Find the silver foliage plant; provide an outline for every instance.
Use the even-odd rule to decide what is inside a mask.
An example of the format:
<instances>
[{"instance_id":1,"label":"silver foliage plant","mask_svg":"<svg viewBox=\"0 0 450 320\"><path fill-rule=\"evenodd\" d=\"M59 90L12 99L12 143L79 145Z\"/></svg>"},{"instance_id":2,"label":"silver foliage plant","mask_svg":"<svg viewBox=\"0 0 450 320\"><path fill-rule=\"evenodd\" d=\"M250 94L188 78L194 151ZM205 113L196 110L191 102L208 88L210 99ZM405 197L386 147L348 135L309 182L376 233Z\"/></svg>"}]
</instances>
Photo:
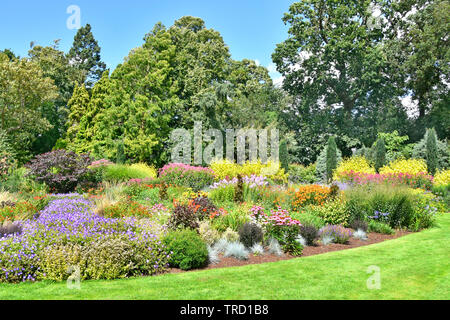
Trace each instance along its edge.
<instances>
[{"instance_id":1,"label":"silver foliage plant","mask_svg":"<svg viewBox=\"0 0 450 320\"><path fill-rule=\"evenodd\" d=\"M208 252L209 262L212 264L216 264L220 262L220 257L219 259L218 251L213 248L214 247L208 246Z\"/></svg>"},{"instance_id":2,"label":"silver foliage plant","mask_svg":"<svg viewBox=\"0 0 450 320\"><path fill-rule=\"evenodd\" d=\"M264 248L261 244L257 243L252 246L251 251L254 255L262 255L266 252L264 252Z\"/></svg>"},{"instance_id":3,"label":"silver foliage plant","mask_svg":"<svg viewBox=\"0 0 450 320\"><path fill-rule=\"evenodd\" d=\"M278 256L282 256L283 254L283 252L281 247L279 243L276 239L271 238L269 241L268 249L269 253L274 254Z\"/></svg>"},{"instance_id":4,"label":"silver foliage plant","mask_svg":"<svg viewBox=\"0 0 450 320\"><path fill-rule=\"evenodd\" d=\"M249 255L249 252L242 243L238 242L233 242L229 243L225 251L224 256L227 257L233 257L240 260L247 260Z\"/></svg>"},{"instance_id":5,"label":"silver foliage plant","mask_svg":"<svg viewBox=\"0 0 450 320\"><path fill-rule=\"evenodd\" d=\"M360 240L364 240L364 241L368 239L366 232L362 231L364 230L358 229L357 231L353 233L353 237Z\"/></svg>"},{"instance_id":6,"label":"silver foliage plant","mask_svg":"<svg viewBox=\"0 0 450 320\"><path fill-rule=\"evenodd\" d=\"M325 236L321 238L321 241L323 245L328 245L334 242L334 238L330 236Z\"/></svg>"}]
</instances>

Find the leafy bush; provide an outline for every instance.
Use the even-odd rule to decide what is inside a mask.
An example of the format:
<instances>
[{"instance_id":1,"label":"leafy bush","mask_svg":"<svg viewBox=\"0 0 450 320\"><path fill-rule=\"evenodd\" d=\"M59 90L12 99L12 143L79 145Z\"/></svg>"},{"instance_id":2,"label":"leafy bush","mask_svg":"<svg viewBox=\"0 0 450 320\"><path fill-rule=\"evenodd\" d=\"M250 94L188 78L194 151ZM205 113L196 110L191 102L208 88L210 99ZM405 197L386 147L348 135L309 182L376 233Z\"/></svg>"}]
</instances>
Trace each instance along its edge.
<instances>
[{"instance_id":1,"label":"leafy bush","mask_svg":"<svg viewBox=\"0 0 450 320\"><path fill-rule=\"evenodd\" d=\"M333 179L337 181L344 181L346 177L348 172L362 173L369 174L375 174L375 170L369 163L365 157L361 156L354 156L341 162L337 168L334 172Z\"/></svg>"},{"instance_id":2,"label":"leafy bush","mask_svg":"<svg viewBox=\"0 0 450 320\"><path fill-rule=\"evenodd\" d=\"M303 225L301 226L300 227L300 235L305 239L306 243L308 246L312 246L315 245L315 241L319 238L318 230L315 226L311 225Z\"/></svg>"},{"instance_id":3,"label":"leafy bush","mask_svg":"<svg viewBox=\"0 0 450 320\"><path fill-rule=\"evenodd\" d=\"M310 211L306 210L299 213L294 212L290 214L293 218L300 221L302 225L312 225L319 229L326 225L327 223L320 217L312 212L308 212Z\"/></svg>"},{"instance_id":4,"label":"leafy bush","mask_svg":"<svg viewBox=\"0 0 450 320\"><path fill-rule=\"evenodd\" d=\"M263 240L263 232L261 228L257 225L252 223L246 223L240 228L239 233L240 242L245 245L246 248L251 248L254 244L261 243Z\"/></svg>"},{"instance_id":5,"label":"leafy bush","mask_svg":"<svg viewBox=\"0 0 450 320\"><path fill-rule=\"evenodd\" d=\"M216 203L221 204L219 203L233 202L235 197L235 186L231 184L229 185L223 186L219 188L212 189L209 193L209 198Z\"/></svg>"},{"instance_id":6,"label":"leafy bush","mask_svg":"<svg viewBox=\"0 0 450 320\"><path fill-rule=\"evenodd\" d=\"M298 183L313 184L317 182L316 171L316 164L312 164L306 167L300 164L293 164L289 165L289 172L288 170L289 177L289 181L292 183L296 184Z\"/></svg>"},{"instance_id":7,"label":"leafy bush","mask_svg":"<svg viewBox=\"0 0 450 320\"><path fill-rule=\"evenodd\" d=\"M330 194L330 188L317 185L308 185L304 186L301 186L295 194L292 204L293 209L296 210L308 205L321 205L325 203Z\"/></svg>"},{"instance_id":8,"label":"leafy bush","mask_svg":"<svg viewBox=\"0 0 450 320\"><path fill-rule=\"evenodd\" d=\"M348 242L352 235L352 231L349 229L347 229L340 225L328 225L319 230L319 236L322 238L329 237L333 238L335 243L344 244Z\"/></svg>"},{"instance_id":9,"label":"leafy bush","mask_svg":"<svg viewBox=\"0 0 450 320\"><path fill-rule=\"evenodd\" d=\"M171 184L192 188L195 192L196 191L200 190L207 186L211 185L215 178L213 170L208 168L198 167L182 164L173 163L165 166L159 171L159 176L164 183Z\"/></svg>"},{"instance_id":10,"label":"leafy bush","mask_svg":"<svg viewBox=\"0 0 450 320\"><path fill-rule=\"evenodd\" d=\"M233 205L234 206L230 206L228 213L221 215L214 219L213 223L215 227L218 231L223 232L229 228L235 231L239 230L241 226L248 222L250 222L250 218L248 214L251 204Z\"/></svg>"},{"instance_id":11,"label":"leafy bush","mask_svg":"<svg viewBox=\"0 0 450 320\"><path fill-rule=\"evenodd\" d=\"M292 255L299 256L302 254L303 248L301 244L296 241L298 236L300 232L300 227L301 223L296 220L291 218L288 212L280 208L276 211L272 210L267 222L265 226L266 231L265 235L267 239L273 239L277 240L282 247L284 252L289 253Z\"/></svg>"},{"instance_id":12,"label":"leafy bush","mask_svg":"<svg viewBox=\"0 0 450 320\"><path fill-rule=\"evenodd\" d=\"M231 242L237 242L239 239L240 238L238 233L230 228L227 228L225 232L224 232L222 236L226 241Z\"/></svg>"},{"instance_id":13,"label":"leafy bush","mask_svg":"<svg viewBox=\"0 0 450 320\"><path fill-rule=\"evenodd\" d=\"M340 197L333 200L327 201L321 206L309 206L303 209L305 212L318 217L327 224L341 224L347 226L350 220L350 215L348 211L345 199Z\"/></svg>"},{"instance_id":14,"label":"leafy bush","mask_svg":"<svg viewBox=\"0 0 450 320\"><path fill-rule=\"evenodd\" d=\"M184 270L188 270L197 268L201 268L207 265L209 256L207 247L206 245L196 231L186 229L182 230L171 231L163 240L163 242L166 246L169 252L171 252L171 256L168 263L173 267L178 267Z\"/></svg>"},{"instance_id":15,"label":"leafy bush","mask_svg":"<svg viewBox=\"0 0 450 320\"><path fill-rule=\"evenodd\" d=\"M388 224L380 222L374 220L370 220L368 224L368 232L372 232L392 235L390 234L395 234L395 230L388 225Z\"/></svg>"},{"instance_id":16,"label":"leafy bush","mask_svg":"<svg viewBox=\"0 0 450 320\"><path fill-rule=\"evenodd\" d=\"M355 230L361 230L366 232L368 229L368 222L367 222L363 220L355 220L350 224L350 228L354 229Z\"/></svg>"},{"instance_id":17,"label":"leafy bush","mask_svg":"<svg viewBox=\"0 0 450 320\"><path fill-rule=\"evenodd\" d=\"M194 211L192 207L183 204L179 204L174 207L173 211L168 223L169 228L174 230L179 228L184 229L196 229L199 227L198 222L197 215Z\"/></svg>"},{"instance_id":18,"label":"leafy bush","mask_svg":"<svg viewBox=\"0 0 450 320\"><path fill-rule=\"evenodd\" d=\"M206 244L211 245L212 245L220 239L220 233L212 227L210 222L208 221L201 221L199 225L198 231L201 237Z\"/></svg>"},{"instance_id":19,"label":"leafy bush","mask_svg":"<svg viewBox=\"0 0 450 320\"><path fill-rule=\"evenodd\" d=\"M444 170L438 171L434 178L433 185L434 186L439 186L437 187L445 186L443 187L450 185L450 169L446 169L448 170Z\"/></svg>"},{"instance_id":20,"label":"leafy bush","mask_svg":"<svg viewBox=\"0 0 450 320\"><path fill-rule=\"evenodd\" d=\"M269 161L267 163L263 164L260 160L252 162L248 161L244 164L240 165L234 162L229 161L227 158L223 160L216 160L211 163L210 168L214 171L217 181L226 179L229 180L236 177L240 174L242 176L263 176L273 181L283 183L287 182L288 175L287 174L279 162L275 162Z\"/></svg>"},{"instance_id":21,"label":"leafy bush","mask_svg":"<svg viewBox=\"0 0 450 320\"><path fill-rule=\"evenodd\" d=\"M30 170L29 175L35 178L36 181L45 183L53 192L64 193L74 191L78 183L82 182L85 178L88 171L88 167L91 163L91 158L87 155L79 155L71 151L61 150L57 150L45 154L39 155L30 162L27 166Z\"/></svg>"},{"instance_id":22,"label":"leafy bush","mask_svg":"<svg viewBox=\"0 0 450 320\"><path fill-rule=\"evenodd\" d=\"M132 179L154 179L156 176L156 171L155 169L144 164L125 165L123 164L114 164L114 165L105 166L103 174L103 181L114 182L124 182L128 181Z\"/></svg>"},{"instance_id":23,"label":"leafy bush","mask_svg":"<svg viewBox=\"0 0 450 320\"><path fill-rule=\"evenodd\" d=\"M409 174L413 175L421 173L427 173L427 166L425 161L421 159L407 159L409 160L402 159L398 159L388 164L390 165L384 167L380 169L380 174L393 173L402 173Z\"/></svg>"},{"instance_id":24,"label":"leafy bush","mask_svg":"<svg viewBox=\"0 0 450 320\"><path fill-rule=\"evenodd\" d=\"M110 206L105 207L102 213L104 217L111 218L136 217L137 218L148 218L152 216L148 208L135 201L127 201L125 202L119 202Z\"/></svg>"},{"instance_id":25,"label":"leafy bush","mask_svg":"<svg viewBox=\"0 0 450 320\"><path fill-rule=\"evenodd\" d=\"M207 197L199 196L190 201L189 205L200 220L206 219L211 217L214 213L218 211L218 209Z\"/></svg>"}]
</instances>

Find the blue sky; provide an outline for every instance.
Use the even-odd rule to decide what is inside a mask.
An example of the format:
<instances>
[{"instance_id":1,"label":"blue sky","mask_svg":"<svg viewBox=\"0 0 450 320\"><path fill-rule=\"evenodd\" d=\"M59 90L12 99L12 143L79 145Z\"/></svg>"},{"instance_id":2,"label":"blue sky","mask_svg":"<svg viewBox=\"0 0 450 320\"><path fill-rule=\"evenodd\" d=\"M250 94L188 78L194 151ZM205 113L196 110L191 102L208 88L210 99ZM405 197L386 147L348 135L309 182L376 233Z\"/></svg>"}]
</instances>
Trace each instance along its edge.
<instances>
[{"instance_id":1,"label":"blue sky","mask_svg":"<svg viewBox=\"0 0 450 320\"><path fill-rule=\"evenodd\" d=\"M32 41L43 46L49 45L56 39L61 39L60 49L67 52L71 46L76 30L68 30L66 22L70 16L66 9L71 5L77 5L81 11L81 25L91 24L94 35L102 49L102 58L110 69L114 69L132 49L141 45L145 34L153 28L154 24L160 21L167 26L171 26L176 19L186 15L196 16L205 20L207 27L219 30L229 48L233 58L237 60L245 58L256 60L266 67L271 64L271 56L277 44L287 39L287 28L281 19L294 0L235 0L221 1L193 0L189 1L175 0L132 0L122 1L103 0L39 1L5 1L0 8L0 49L9 48L21 56L26 56ZM271 72L272 77L278 77L277 72Z\"/></svg>"}]
</instances>

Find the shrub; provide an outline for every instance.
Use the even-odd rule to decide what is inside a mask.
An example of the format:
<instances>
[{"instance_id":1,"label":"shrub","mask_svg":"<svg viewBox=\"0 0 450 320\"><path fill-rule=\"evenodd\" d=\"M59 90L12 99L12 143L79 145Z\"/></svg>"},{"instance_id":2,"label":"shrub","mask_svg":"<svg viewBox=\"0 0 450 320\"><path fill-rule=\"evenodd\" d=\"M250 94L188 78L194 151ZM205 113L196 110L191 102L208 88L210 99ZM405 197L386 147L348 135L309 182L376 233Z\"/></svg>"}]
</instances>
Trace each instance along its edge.
<instances>
[{"instance_id":1,"label":"shrub","mask_svg":"<svg viewBox=\"0 0 450 320\"><path fill-rule=\"evenodd\" d=\"M192 207L185 205L181 204L175 206L171 216L168 223L169 228L174 230L179 228L184 229L197 229L199 226L197 220L197 216Z\"/></svg>"},{"instance_id":2,"label":"shrub","mask_svg":"<svg viewBox=\"0 0 450 320\"><path fill-rule=\"evenodd\" d=\"M328 141L326 155L326 165L327 181L331 181L333 175L333 171L337 168L338 163L337 162L337 146L334 137L330 137Z\"/></svg>"},{"instance_id":3,"label":"shrub","mask_svg":"<svg viewBox=\"0 0 450 320\"><path fill-rule=\"evenodd\" d=\"M199 228L198 230L201 237L205 243L209 245L213 245L214 243L220 239L220 233L212 227L209 221L203 221L199 223Z\"/></svg>"},{"instance_id":4,"label":"shrub","mask_svg":"<svg viewBox=\"0 0 450 320\"><path fill-rule=\"evenodd\" d=\"M292 204L292 209L297 210L308 205L323 205L329 196L330 192L330 188L317 185L307 185L305 186L301 186L295 194Z\"/></svg>"},{"instance_id":5,"label":"shrub","mask_svg":"<svg viewBox=\"0 0 450 320\"><path fill-rule=\"evenodd\" d=\"M270 238L268 244L268 252L275 255L280 256L284 255L283 254L283 252L279 242L276 239L272 238Z\"/></svg>"},{"instance_id":6,"label":"shrub","mask_svg":"<svg viewBox=\"0 0 450 320\"><path fill-rule=\"evenodd\" d=\"M347 226L351 218L347 208L346 199L340 197L330 201L325 202L322 206L309 206L303 209L305 212L318 217L326 224L341 224Z\"/></svg>"},{"instance_id":7,"label":"shrub","mask_svg":"<svg viewBox=\"0 0 450 320\"><path fill-rule=\"evenodd\" d=\"M376 186L366 186L355 188L346 192L345 196L347 200L347 211L351 217L351 221L370 218L374 220L381 220L387 223L393 228L407 228L411 230L418 230L427 227L431 225L437 210L436 206L432 205L432 194L421 191L415 191L411 189L403 187L396 187L394 188L381 185Z\"/></svg>"},{"instance_id":8,"label":"shrub","mask_svg":"<svg viewBox=\"0 0 450 320\"><path fill-rule=\"evenodd\" d=\"M300 256L302 253L303 247L296 240L299 234L300 230L300 222L290 217L288 212L280 208L276 211L272 210L267 222L265 226L266 232L265 236L269 239L273 238L277 240L282 247L285 253L289 253L293 255Z\"/></svg>"},{"instance_id":9,"label":"shrub","mask_svg":"<svg viewBox=\"0 0 450 320\"><path fill-rule=\"evenodd\" d=\"M348 242L352 235L352 231L349 229L347 229L340 225L328 225L319 230L319 236L322 238L326 237L330 237L334 239L333 241L336 243L342 244L346 244Z\"/></svg>"},{"instance_id":10,"label":"shrub","mask_svg":"<svg viewBox=\"0 0 450 320\"><path fill-rule=\"evenodd\" d=\"M257 225L252 223L246 223L240 228L239 233L239 238L241 243L245 245L246 248L250 248L255 244L259 243L263 241L263 232L261 228Z\"/></svg>"},{"instance_id":11,"label":"shrub","mask_svg":"<svg viewBox=\"0 0 450 320\"><path fill-rule=\"evenodd\" d=\"M239 241L239 234L235 231L230 228L229 228L223 233L222 237L229 242L235 242Z\"/></svg>"},{"instance_id":12,"label":"shrub","mask_svg":"<svg viewBox=\"0 0 450 320\"><path fill-rule=\"evenodd\" d=\"M315 245L315 241L317 240L319 236L318 234L318 230L315 226L311 225L303 225L301 226L300 227L300 235L305 239L306 243L306 245L311 246Z\"/></svg>"},{"instance_id":13,"label":"shrub","mask_svg":"<svg viewBox=\"0 0 450 320\"><path fill-rule=\"evenodd\" d=\"M317 182L316 171L316 164L312 164L306 167L300 164L293 164L289 165L289 172L288 170L289 178L290 182L295 184L302 183L309 184L313 184Z\"/></svg>"},{"instance_id":14,"label":"shrub","mask_svg":"<svg viewBox=\"0 0 450 320\"><path fill-rule=\"evenodd\" d=\"M203 196L200 196L195 198L189 202L189 205L197 216L199 220L210 218L212 214L218 211L218 209L208 198Z\"/></svg>"},{"instance_id":15,"label":"shrub","mask_svg":"<svg viewBox=\"0 0 450 320\"><path fill-rule=\"evenodd\" d=\"M327 155L328 145L326 145L322 150L319 155L316 162L316 175L318 180L323 182L327 182ZM337 148L336 157L336 162L338 166L342 160L342 155L341 151Z\"/></svg>"},{"instance_id":16,"label":"shrub","mask_svg":"<svg viewBox=\"0 0 450 320\"><path fill-rule=\"evenodd\" d=\"M392 235L390 234L395 234L395 230L388 225L388 224L380 222L374 220L370 220L368 224L368 232L372 232Z\"/></svg>"},{"instance_id":17,"label":"shrub","mask_svg":"<svg viewBox=\"0 0 450 320\"><path fill-rule=\"evenodd\" d=\"M411 174L407 173L393 173L375 174L371 174L359 173L351 171L346 171L348 172L343 172L340 176L340 180L348 184L356 185L377 184L381 184L388 185L392 186L401 185L409 186L413 188L431 189L433 180L432 176L430 176L424 173Z\"/></svg>"},{"instance_id":18,"label":"shrub","mask_svg":"<svg viewBox=\"0 0 450 320\"><path fill-rule=\"evenodd\" d=\"M3 205L0 209L0 224L4 223L5 221L12 222L20 220L24 220L29 219L39 211L39 209L29 201L21 201L14 203L3 203Z\"/></svg>"},{"instance_id":19,"label":"shrub","mask_svg":"<svg viewBox=\"0 0 450 320\"><path fill-rule=\"evenodd\" d=\"M159 171L159 176L163 182L191 188L195 191L200 190L207 186L211 185L215 178L213 170L208 168L198 167L182 164L173 163L165 166Z\"/></svg>"},{"instance_id":20,"label":"shrub","mask_svg":"<svg viewBox=\"0 0 450 320\"><path fill-rule=\"evenodd\" d=\"M127 201L125 202L119 202L109 206L104 207L102 214L104 217L111 218L134 217L139 218L148 218L152 216L148 208L135 201Z\"/></svg>"},{"instance_id":21,"label":"shrub","mask_svg":"<svg viewBox=\"0 0 450 320\"><path fill-rule=\"evenodd\" d=\"M186 229L182 230L171 231L163 240L163 241L171 255L168 263L173 267L181 268L183 270L188 270L197 268L201 268L207 265L209 256L207 247L206 245L196 231Z\"/></svg>"},{"instance_id":22,"label":"shrub","mask_svg":"<svg viewBox=\"0 0 450 320\"><path fill-rule=\"evenodd\" d=\"M279 151L280 165L282 169L284 169L285 172L288 172L289 168L289 159L288 148L286 140L283 139L280 143L279 147Z\"/></svg>"},{"instance_id":23,"label":"shrub","mask_svg":"<svg viewBox=\"0 0 450 320\"><path fill-rule=\"evenodd\" d=\"M30 170L29 175L35 178L36 181L45 183L51 190L60 193L65 193L74 191L77 184L83 181L88 171L88 167L91 163L91 158L87 155L79 155L71 151L61 150L57 150L45 154L39 155L30 162L27 166Z\"/></svg>"},{"instance_id":24,"label":"shrub","mask_svg":"<svg viewBox=\"0 0 450 320\"><path fill-rule=\"evenodd\" d=\"M299 213L291 213L291 216L295 219L300 221L302 225L312 225L319 229L326 225L327 223L320 217L312 212L306 210Z\"/></svg>"},{"instance_id":25,"label":"shrub","mask_svg":"<svg viewBox=\"0 0 450 320\"><path fill-rule=\"evenodd\" d=\"M217 230L222 232L229 228L235 231L239 230L241 226L248 222L250 222L250 218L248 214L250 207L249 209L250 204L242 204L237 206L235 205L229 208L229 212L222 214L215 219L214 219L213 223Z\"/></svg>"},{"instance_id":26,"label":"shrub","mask_svg":"<svg viewBox=\"0 0 450 320\"><path fill-rule=\"evenodd\" d=\"M110 182L124 182L128 181L132 179L151 179L155 178L156 174L154 169L143 164L132 165L118 164L110 165L104 168L103 176L103 180Z\"/></svg>"},{"instance_id":27,"label":"shrub","mask_svg":"<svg viewBox=\"0 0 450 320\"><path fill-rule=\"evenodd\" d=\"M362 173L367 174L375 174L375 170L369 163L365 157L361 156L354 156L341 162L337 168L334 172L333 179L337 181L345 181L347 176L348 172Z\"/></svg>"},{"instance_id":28,"label":"shrub","mask_svg":"<svg viewBox=\"0 0 450 320\"><path fill-rule=\"evenodd\" d=\"M399 159L392 162L387 166L380 169L380 174L393 173L402 173L407 174L414 175L427 172L427 166L425 161L421 159L409 159L407 160L403 159Z\"/></svg>"},{"instance_id":29,"label":"shrub","mask_svg":"<svg viewBox=\"0 0 450 320\"><path fill-rule=\"evenodd\" d=\"M235 194L234 201L238 203L242 203L244 200L244 189L243 180L241 175L238 175L237 178L237 184L235 188Z\"/></svg>"},{"instance_id":30,"label":"shrub","mask_svg":"<svg viewBox=\"0 0 450 320\"><path fill-rule=\"evenodd\" d=\"M209 192L209 198L216 203L220 203L233 202L235 198L235 186L231 184L228 185L213 189Z\"/></svg>"},{"instance_id":31,"label":"shrub","mask_svg":"<svg viewBox=\"0 0 450 320\"><path fill-rule=\"evenodd\" d=\"M442 170L437 173L434 178L433 185L434 186L440 187L445 186L443 187L450 185L450 169L446 169L448 170Z\"/></svg>"},{"instance_id":32,"label":"shrub","mask_svg":"<svg viewBox=\"0 0 450 320\"><path fill-rule=\"evenodd\" d=\"M366 221L362 220L355 220L350 224L350 228L351 228L355 230L361 230L366 232L368 229L368 223Z\"/></svg>"},{"instance_id":33,"label":"shrub","mask_svg":"<svg viewBox=\"0 0 450 320\"><path fill-rule=\"evenodd\" d=\"M224 253L225 258L226 257L233 257L240 260L247 260L249 255L249 252L243 244L239 242L230 242L227 247Z\"/></svg>"},{"instance_id":34,"label":"shrub","mask_svg":"<svg viewBox=\"0 0 450 320\"><path fill-rule=\"evenodd\" d=\"M386 151L385 142L383 138L379 138L376 143L375 158L375 169L378 174L380 168L381 168L385 165L386 159Z\"/></svg>"},{"instance_id":35,"label":"shrub","mask_svg":"<svg viewBox=\"0 0 450 320\"><path fill-rule=\"evenodd\" d=\"M215 160L211 163L210 167L214 172L218 181L226 179L228 180L232 179L236 177L240 174L242 176L263 176L273 181L282 183L287 182L288 175L287 174L279 162L268 161L264 165L260 160L252 162L248 161L242 165L237 164L227 159L222 160Z\"/></svg>"}]
</instances>

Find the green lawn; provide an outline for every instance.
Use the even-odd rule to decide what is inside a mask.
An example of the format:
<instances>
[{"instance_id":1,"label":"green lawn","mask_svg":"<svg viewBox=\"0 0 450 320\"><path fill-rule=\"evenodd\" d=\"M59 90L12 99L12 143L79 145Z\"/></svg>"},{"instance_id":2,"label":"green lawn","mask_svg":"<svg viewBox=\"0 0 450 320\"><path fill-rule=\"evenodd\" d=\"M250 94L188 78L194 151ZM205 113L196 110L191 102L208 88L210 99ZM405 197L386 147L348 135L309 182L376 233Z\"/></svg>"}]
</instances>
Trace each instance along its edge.
<instances>
[{"instance_id":1,"label":"green lawn","mask_svg":"<svg viewBox=\"0 0 450 320\"><path fill-rule=\"evenodd\" d=\"M81 290L69 290L65 283L54 283L48 282L17 284L19 285L4 284L0 285L0 299L193 299L450 299L450 213L438 218L437 227L397 239L363 247L320 255L267 264L166 275L161 276L110 281L87 281L81 283ZM366 283L370 275L366 271L371 265L379 266L381 273L381 289L368 289Z\"/></svg>"}]
</instances>

